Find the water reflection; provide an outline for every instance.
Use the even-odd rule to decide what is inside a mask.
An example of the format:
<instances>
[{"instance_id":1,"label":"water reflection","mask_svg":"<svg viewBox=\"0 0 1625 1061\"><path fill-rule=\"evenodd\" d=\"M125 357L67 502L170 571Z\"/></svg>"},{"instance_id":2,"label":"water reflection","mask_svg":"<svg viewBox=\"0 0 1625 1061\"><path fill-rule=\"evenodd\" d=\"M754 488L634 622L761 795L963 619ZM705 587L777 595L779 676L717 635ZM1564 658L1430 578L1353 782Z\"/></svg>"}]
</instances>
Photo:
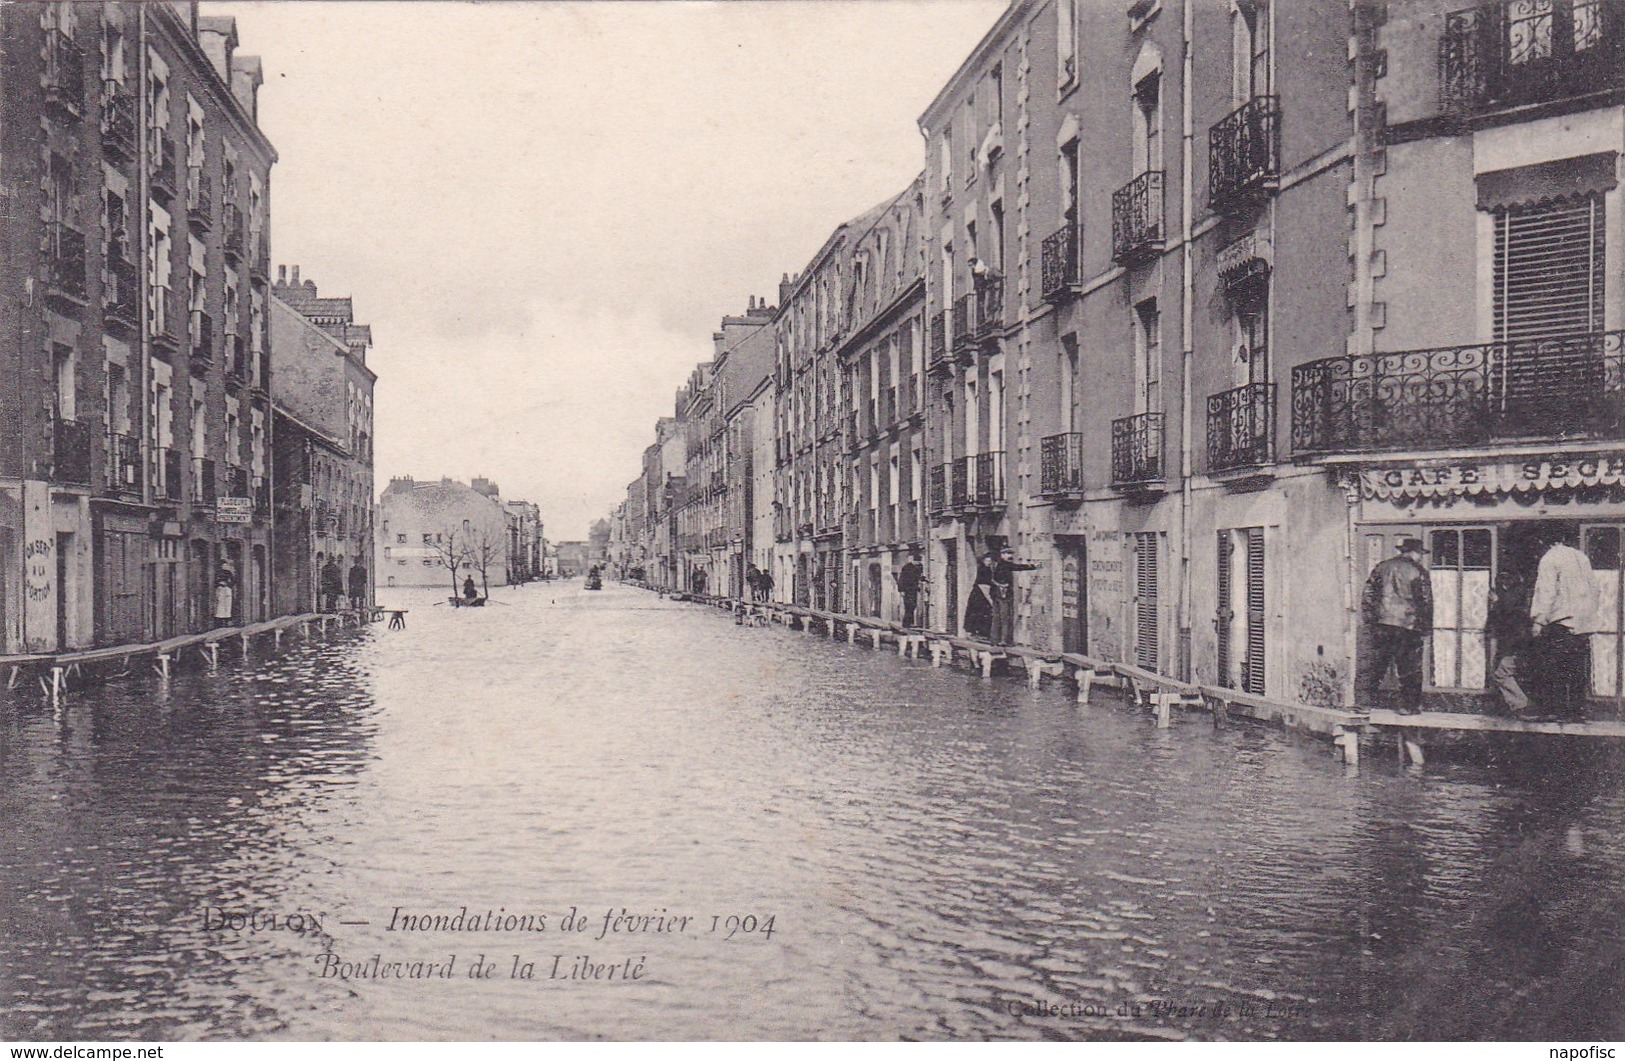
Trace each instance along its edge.
<instances>
[{"instance_id":1,"label":"water reflection","mask_svg":"<svg viewBox=\"0 0 1625 1061\"><path fill-rule=\"evenodd\" d=\"M1378 760L1351 776L1318 746L1246 724L1216 731L1195 717L1160 732L1120 704L1079 709L1061 690L1036 692L777 629L738 629L726 617L612 586L596 594L570 587L506 590L489 609L451 611L414 599L410 626L287 644L280 656L76 693L60 715L25 699L0 714L0 817L13 841L0 856L0 1035L28 1038L1012 1037L1017 1038L1616 1038L1621 1032L1625 803L1618 755L1532 745L1486 763L1436 764L1417 775ZM387 930L396 907L411 912L547 911L549 933L403 934ZM774 919L774 936L692 934L597 938L605 914ZM329 951L348 962L458 959L453 979L391 982L318 976ZM321 931L283 921L255 931L210 931L206 910L317 914ZM548 979L557 969L644 960L636 982ZM562 940L556 918L574 906L593 927ZM537 965L537 981L510 977L514 954ZM466 970L480 956L500 974L471 980Z\"/></svg>"}]
</instances>

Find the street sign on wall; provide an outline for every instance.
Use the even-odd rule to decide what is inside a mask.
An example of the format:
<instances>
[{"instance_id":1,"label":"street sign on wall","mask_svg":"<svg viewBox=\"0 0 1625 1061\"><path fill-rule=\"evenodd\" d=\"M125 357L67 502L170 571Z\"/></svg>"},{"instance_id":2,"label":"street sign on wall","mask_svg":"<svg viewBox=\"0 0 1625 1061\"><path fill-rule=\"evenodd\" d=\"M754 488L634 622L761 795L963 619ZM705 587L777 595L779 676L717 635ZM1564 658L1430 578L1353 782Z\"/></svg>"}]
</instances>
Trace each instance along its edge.
<instances>
[{"instance_id":1,"label":"street sign on wall","mask_svg":"<svg viewBox=\"0 0 1625 1061\"><path fill-rule=\"evenodd\" d=\"M252 522L253 504L252 498L238 497L218 497L216 504L216 522L224 524L247 524Z\"/></svg>"}]
</instances>

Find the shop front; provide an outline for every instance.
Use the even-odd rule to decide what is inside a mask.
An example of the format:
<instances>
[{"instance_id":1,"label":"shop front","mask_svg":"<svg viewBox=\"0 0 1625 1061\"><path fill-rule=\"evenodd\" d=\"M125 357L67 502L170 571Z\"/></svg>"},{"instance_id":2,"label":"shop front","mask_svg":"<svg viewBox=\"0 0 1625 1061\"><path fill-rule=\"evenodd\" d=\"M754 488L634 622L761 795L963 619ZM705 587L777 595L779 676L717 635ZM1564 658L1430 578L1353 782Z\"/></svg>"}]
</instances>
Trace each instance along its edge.
<instances>
[{"instance_id":1,"label":"shop front","mask_svg":"<svg viewBox=\"0 0 1625 1061\"><path fill-rule=\"evenodd\" d=\"M1590 697L1600 708L1617 709L1625 692L1625 564L1625 453L1586 450L1362 465L1354 473L1359 495L1354 504L1358 590L1375 564L1395 554L1400 538L1413 535L1423 539L1434 602L1433 628L1425 644L1424 673L1426 708L1501 714L1507 711L1493 682L1498 657L1510 648L1509 637L1522 632L1542 555L1553 540L1579 547L1590 563L1600 606L1590 644ZM1520 685L1539 683L1542 674L1518 671ZM1363 630L1356 651L1367 652Z\"/></svg>"}]
</instances>

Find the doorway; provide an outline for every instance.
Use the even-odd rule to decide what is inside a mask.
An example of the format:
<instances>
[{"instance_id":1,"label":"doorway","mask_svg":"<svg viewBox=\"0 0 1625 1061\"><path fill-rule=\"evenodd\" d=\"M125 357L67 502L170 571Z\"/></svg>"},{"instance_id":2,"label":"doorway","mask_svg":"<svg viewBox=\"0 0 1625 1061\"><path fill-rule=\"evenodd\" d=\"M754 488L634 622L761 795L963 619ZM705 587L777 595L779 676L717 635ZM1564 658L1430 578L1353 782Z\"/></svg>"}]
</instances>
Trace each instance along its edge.
<instances>
[{"instance_id":1,"label":"doorway","mask_svg":"<svg viewBox=\"0 0 1625 1061\"><path fill-rule=\"evenodd\" d=\"M1088 641L1087 612L1087 554L1085 541L1080 537L1063 537L1057 542L1060 554L1062 651L1070 653L1085 654Z\"/></svg>"}]
</instances>

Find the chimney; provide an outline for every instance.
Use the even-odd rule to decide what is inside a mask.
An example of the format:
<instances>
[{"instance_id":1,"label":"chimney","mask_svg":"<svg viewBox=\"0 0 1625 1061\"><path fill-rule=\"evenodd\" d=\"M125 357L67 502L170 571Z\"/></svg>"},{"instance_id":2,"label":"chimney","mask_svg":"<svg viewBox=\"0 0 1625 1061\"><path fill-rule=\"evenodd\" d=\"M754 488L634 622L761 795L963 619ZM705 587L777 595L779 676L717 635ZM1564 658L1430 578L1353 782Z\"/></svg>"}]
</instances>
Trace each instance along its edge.
<instances>
[{"instance_id":1,"label":"chimney","mask_svg":"<svg viewBox=\"0 0 1625 1061\"><path fill-rule=\"evenodd\" d=\"M204 15L197 18L197 38L200 46L223 81L229 82L232 65L232 55L238 43L234 17Z\"/></svg>"},{"instance_id":2,"label":"chimney","mask_svg":"<svg viewBox=\"0 0 1625 1061\"><path fill-rule=\"evenodd\" d=\"M287 283L287 265L278 265L277 287L285 287Z\"/></svg>"},{"instance_id":3,"label":"chimney","mask_svg":"<svg viewBox=\"0 0 1625 1061\"><path fill-rule=\"evenodd\" d=\"M296 263L292 268L291 281L292 279L292 285L296 287L300 285L300 267Z\"/></svg>"},{"instance_id":4,"label":"chimney","mask_svg":"<svg viewBox=\"0 0 1625 1061\"><path fill-rule=\"evenodd\" d=\"M230 82L232 93L251 121L257 122L257 90L263 83L263 73L261 61L257 56L233 55Z\"/></svg>"}]
</instances>

